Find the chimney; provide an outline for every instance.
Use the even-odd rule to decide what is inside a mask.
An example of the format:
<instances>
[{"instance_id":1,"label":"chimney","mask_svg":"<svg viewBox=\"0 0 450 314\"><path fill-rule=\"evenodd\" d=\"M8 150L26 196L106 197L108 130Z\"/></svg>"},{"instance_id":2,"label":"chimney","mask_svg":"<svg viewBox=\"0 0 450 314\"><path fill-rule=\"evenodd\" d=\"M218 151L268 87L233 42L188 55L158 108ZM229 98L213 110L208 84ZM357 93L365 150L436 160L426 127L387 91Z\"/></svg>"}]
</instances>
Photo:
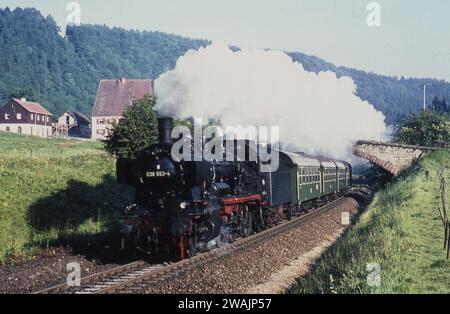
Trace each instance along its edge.
<instances>
[{"instance_id":1,"label":"chimney","mask_svg":"<svg viewBox=\"0 0 450 314\"><path fill-rule=\"evenodd\" d=\"M158 123L159 143L162 144L173 144L171 136L174 121L173 118L165 117L160 117L162 118L158 118Z\"/></svg>"},{"instance_id":2,"label":"chimney","mask_svg":"<svg viewBox=\"0 0 450 314\"><path fill-rule=\"evenodd\" d=\"M25 97L21 98L22 103L23 102L26 102L27 100L27 98L23 98Z\"/></svg>"}]
</instances>

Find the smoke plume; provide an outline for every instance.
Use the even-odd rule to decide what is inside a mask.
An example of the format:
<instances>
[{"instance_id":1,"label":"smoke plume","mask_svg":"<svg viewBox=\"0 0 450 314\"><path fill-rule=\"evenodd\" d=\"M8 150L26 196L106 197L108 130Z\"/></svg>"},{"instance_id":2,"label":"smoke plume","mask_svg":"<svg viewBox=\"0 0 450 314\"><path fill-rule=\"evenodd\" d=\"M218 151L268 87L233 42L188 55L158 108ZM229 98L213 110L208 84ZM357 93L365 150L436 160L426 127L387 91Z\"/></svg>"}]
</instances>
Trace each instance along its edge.
<instances>
[{"instance_id":1,"label":"smoke plume","mask_svg":"<svg viewBox=\"0 0 450 314\"><path fill-rule=\"evenodd\" d=\"M302 64L295 62L284 52L252 49L245 49L235 52L222 43L214 43L210 46L194 51L189 51L177 61L175 69L161 75L155 82L155 90L158 100L157 111L161 114L172 115L178 118L200 117L204 120L217 119L225 126L262 126L279 126L281 146L313 154L319 154L339 158L347 158L350 154L350 148L357 139L380 139L385 130L384 116L369 103L355 96L356 86L352 79L348 77L337 78L334 72L324 72L316 73L305 71Z\"/></svg>"}]
</instances>

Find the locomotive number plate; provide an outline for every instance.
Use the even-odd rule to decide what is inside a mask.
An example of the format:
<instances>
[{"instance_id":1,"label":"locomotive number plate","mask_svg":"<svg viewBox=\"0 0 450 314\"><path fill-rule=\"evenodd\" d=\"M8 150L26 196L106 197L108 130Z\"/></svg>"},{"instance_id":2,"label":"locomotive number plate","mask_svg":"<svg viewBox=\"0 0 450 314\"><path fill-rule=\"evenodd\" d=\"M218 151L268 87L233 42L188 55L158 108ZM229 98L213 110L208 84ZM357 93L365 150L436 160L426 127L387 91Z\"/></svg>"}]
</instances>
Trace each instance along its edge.
<instances>
[{"instance_id":1,"label":"locomotive number plate","mask_svg":"<svg viewBox=\"0 0 450 314\"><path fill-rule=\"evenodd\" d=\"M150 171L146 172L146 177L148 178L165 177L170 177L170 172L168 171Z\"/></svg>"}]
</instances>

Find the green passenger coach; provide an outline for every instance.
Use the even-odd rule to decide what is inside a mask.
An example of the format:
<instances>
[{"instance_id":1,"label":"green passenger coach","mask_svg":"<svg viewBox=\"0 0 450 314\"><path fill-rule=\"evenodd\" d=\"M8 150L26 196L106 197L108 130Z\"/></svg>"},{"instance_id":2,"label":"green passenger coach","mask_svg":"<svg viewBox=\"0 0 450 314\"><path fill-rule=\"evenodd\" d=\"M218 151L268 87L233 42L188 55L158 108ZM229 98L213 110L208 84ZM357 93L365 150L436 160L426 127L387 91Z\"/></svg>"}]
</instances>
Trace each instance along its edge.
<instances>
[{"instance_id":1,"label":"green passenger coach","mask_svg":"<svg viewBox=\"0 0 450 314\"><path fill-rule=\"evenodd\" d=\"M296 183L297 197L298 203L300 203L318 198L321 196L320 179L320 163L317 159L307 156L303 154L291 153L283 152L291 158L297 167L296 172Z\"/></svg>"},{"instance_id":2,"label":"green passenger coach","mask_svg":"<svg viewBox=\"0 0 450 314\"><path fill-rule=\"evenodd\" d=\"M263 194L268 204L272 206L287 208L300 208L307 209L316 206L320 203L320 199L329 200L335 198L336 195L345 193L351 185L351 167L349 163L328 158L311 156L304 153L296 153L283 151L279 151L280 161L278 169L269 173L264 177Z\"/></svg>"},{"instance_id":3,"label":"green passenger coach","mask_svg":"<svg viewBox=\"0 0 450 314\"><path fill-rule=\"evenodd\" d=\"M321 170L322 195L334 194L338 191L337 172L337 167L334 161L330 159L322 158L320 158Z\"/></svg>"}]
</instances>

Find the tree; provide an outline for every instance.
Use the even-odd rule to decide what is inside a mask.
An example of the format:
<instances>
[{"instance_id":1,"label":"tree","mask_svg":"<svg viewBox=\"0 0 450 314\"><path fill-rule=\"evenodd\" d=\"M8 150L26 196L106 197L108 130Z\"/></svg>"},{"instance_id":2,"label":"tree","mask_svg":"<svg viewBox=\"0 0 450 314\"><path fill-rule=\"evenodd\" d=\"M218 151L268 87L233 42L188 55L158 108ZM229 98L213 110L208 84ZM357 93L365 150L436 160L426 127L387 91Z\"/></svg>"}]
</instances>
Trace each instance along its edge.
<instances>
[{"instance_id":1,"label":"tree","mask_svg":"<svg viewBox=\"0 0 450 314\"><path fill-rule=\"evenodd\" d=\"M141 100L133 101L133 103L124 113L124 115L117 125L115 125L110 135L105 141L107 151L116 157L123 158L134 158L138 152L156 142L158 138L157 123L157 116L154 107L156 100L153 96L147 95Z\"/></svg>"},{"instance_id":2,"label":"tree","mask_svg":"<svg viewBox=\"0 0 450 314\"><path fill-rule=\"evenodd\" d=\"M442 102L438 97L434 97L433 102L432 100L432 105L430 106L430 110L431 110L438 113L450 113L450 107L448 106L447 105L445 98L442 99Z\"/></svg>"},{"instance_id":3,"label":"tree","mask_svg":"<svg viewBox=\"0 0 450 314\"><path fill-rule=\"evenodd\" d=\"M8 99L12 98L21 99L21 98L25 98L29 101L32 101L36 102L37 100L36 94L34 90L23 88L16 88L12 93L8 95Z\"/></svg>"},{"instance_id":4,"label":"tree","mask_svg":"<svg viewBox=\"0 0 450 314\"><path fill-rule=\"evenodd\" d=\"M450 143L450 121L448 117L431 111L422 111L419 113L413 113L412 115L395 126L394 133L394 141L399 143L424 146L434 146L437 142L446 143Z\"/></svg>"}]
</instances>

